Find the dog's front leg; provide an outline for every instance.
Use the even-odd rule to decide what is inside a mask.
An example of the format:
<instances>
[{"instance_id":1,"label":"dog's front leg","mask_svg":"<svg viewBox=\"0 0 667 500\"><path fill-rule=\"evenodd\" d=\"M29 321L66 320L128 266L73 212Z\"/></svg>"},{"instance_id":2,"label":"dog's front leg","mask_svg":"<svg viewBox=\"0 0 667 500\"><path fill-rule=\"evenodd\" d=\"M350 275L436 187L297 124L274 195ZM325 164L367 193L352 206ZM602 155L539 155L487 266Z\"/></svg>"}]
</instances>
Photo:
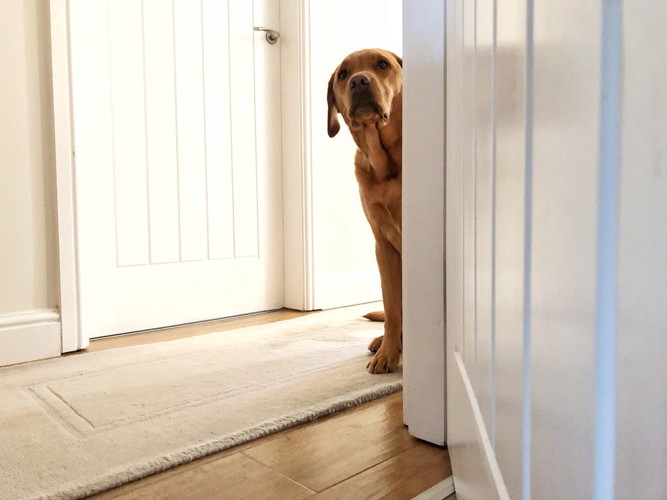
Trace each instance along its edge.
<instances>
[{"instance_id":1,"label":"dog's front leg","mask_svg":"<svg viewBox=\"0 0 667 500\"><path fill-rule=\"evenodd\" d=\"M380 272L382 292L385 312L384 335L380 346L367 366L370 373L383 373L394 371L399 364L402 348L402 279L401 256L397 250L385 239L381 237L376 237L376 255Z\"/></svg>"}]
</instances>

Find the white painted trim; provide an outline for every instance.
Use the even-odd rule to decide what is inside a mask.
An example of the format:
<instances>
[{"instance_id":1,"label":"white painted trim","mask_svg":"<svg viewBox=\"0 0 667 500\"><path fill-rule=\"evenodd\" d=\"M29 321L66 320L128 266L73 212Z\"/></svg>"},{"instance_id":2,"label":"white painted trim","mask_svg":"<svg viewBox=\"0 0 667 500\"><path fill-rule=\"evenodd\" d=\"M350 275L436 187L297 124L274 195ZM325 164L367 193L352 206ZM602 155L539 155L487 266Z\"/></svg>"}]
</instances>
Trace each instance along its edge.
<instances>
[{"instance_id":1,"label":"white painted trim","mask_svg":"<svg viewBox=\"0 0 667 500\"><path fill-rule=\"evenodd\" d=\"M3 366L59 356L61 352L61 337L60 316L56 310L37 310L0 316L0 366Z\"/></svg>"},{"instance_id":2,"label":"white painted trim","mask_svg":"<svg viewBox=\"0 0 667 500\"><path fill-rule=\"evenodd\" d=\"M283 168L284 202L285 306L300 310L313 310L315 306L315 293L312 168L310 145L310 93L309 0L281 0L281 50L282 110L300 109L300 113L283 113ZM56 161L60 287L60 305L62 328L62 353L87 348L90 339L83 333L81 312L80 271L77 249L75 190L75 159L72 130L71 89L68 14L69 0L50 0ZM295 86L294 74L301 75Z\"/></svg>"},{"instance_id":3,"label":"white painted trim","mask_svg":"<svg viewBox=\"0 0 667 500\"><path fill-rule=\"evenodd\" d=\"M449 477L440 482L413 498L413 500L441 500L455 493L455 488L453 476L449 476Z\"/></svg>"},{"instance_id":4,"label":"white painted trim","mask_svg":"<svg viewBox=\"0 0 667 500\"><path fill-rule=\"evenodd\" d=\"M445 4L426 0L404 0L403 25L403 239L403 312L404 420L413 436L442 446L446 440L446 383L445 290L445 97Z\"/></svg>"},{"instance_id":5,"label":"white painted trim","mask_svg":"<svg viewBox=\"0 0 667 500\"><path fill-rule=\"evenodd\" d=\"M38 323L52 322L61 320L57 310L43 309L17 313L0 315L0 329L4 329L18 327Z\"/></svg>"},{"instance_id":6,"label":"white painted trim","mask_svg":"<svg viewBox=\"0 0 667 500\"><path fill-rule=\"evenodd\" d=\"M483 420L482 414L463 360L459 352L455 352L454 356L458 367L461 372L463 381L467 395L470 400L474 420L478 431L478 437L482 446L486 460L489 466L499 498L502 500L511 500L501 472Z\"/></svg>"},{"instance_id":7,"label":"white painted trim","mask_svg":"<svg viewBox=\"0 0 667 500\"><path fill-rule=\"evenodd\" d=\"M316 303L315 294L313 206L313 193L311 143L310 51L310 0L280 0L281 48L281 89L283 145L284 251L285 259L285 307L301 310L313 310ZM292 113L296 108L300 112Z\"/></svg>"},{"instance_id":8,"label":"white painted trim","mask_svg":"<svg viewBox=\"0 0 667 500\"><path fill-rule=\"evenodd\" d=\"M76 230L74 155L72 143L69 49L68 0L50 0L51 37L55 138L59 257L60 285L60 304L62 331L61 348L62 352L76 351L88 347L88 339L81 334L80 315Z\"/></svg>"},{"instance_id":9,"label":"white painted trim","mask_svg":"<svg viewBox=\"0 0 667 500\"><path fill-rule=\"evenodd\" d=\"M449 433L451 439L448 444L458 494L463 498L483 498L503 500L511 500L501 472L483 420L482 414L463 360L459 352L455 350L450 359L451 365L448 369L449 392L452 396L450 404L455 411L450 412L448 419L451 427L456 429Z\"/></svg>"}]
</instances>

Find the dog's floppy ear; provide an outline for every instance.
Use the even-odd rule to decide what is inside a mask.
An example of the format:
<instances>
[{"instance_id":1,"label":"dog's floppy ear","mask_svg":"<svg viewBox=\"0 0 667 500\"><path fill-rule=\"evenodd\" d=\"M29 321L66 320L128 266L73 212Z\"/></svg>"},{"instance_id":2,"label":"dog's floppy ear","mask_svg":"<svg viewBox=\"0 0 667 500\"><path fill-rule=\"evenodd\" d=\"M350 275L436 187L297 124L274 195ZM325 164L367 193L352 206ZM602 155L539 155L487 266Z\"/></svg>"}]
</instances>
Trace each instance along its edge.
<instances>
[{"instance_id":1,"label":"dog's floppy ear","mask_svg":"<svg viewBox=\"0 0 667 500\"><path fill-rule=\"evenodd\" d=\"M403 67L403 63L402 58L394 53L392 53L398 63L401 67L401 68Z\"/></svg>"},{"instance_id":2,"label":"dog's floppy ear","mask_svg":"<svg viewBox=\"0 0 667 500\"><path fill-rule=\"evenodd\" d=\"M336 73L334 72L331 77L328 84L327 99L328 111L328 115L327 128L329 137L333 138L340 130L340 126L337 115L338 114L338 110L336 106L333 86L334 80Z\"/></svg>"}]
</instances>

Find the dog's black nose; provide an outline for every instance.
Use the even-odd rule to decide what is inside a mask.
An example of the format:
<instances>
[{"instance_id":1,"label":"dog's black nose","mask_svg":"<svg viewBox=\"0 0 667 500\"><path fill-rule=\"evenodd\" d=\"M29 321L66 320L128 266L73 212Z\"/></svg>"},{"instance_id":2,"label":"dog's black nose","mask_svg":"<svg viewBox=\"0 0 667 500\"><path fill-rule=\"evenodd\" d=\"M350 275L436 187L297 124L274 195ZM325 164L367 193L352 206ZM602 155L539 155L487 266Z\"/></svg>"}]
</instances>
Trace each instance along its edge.
<instances>
[{"instance_id":1,"label":"dog's black nose","mask_svg":"<svg viewBox=\"0 0 667 500\"><path fill-rule=\"evenodd\" d=\"M355 93L360 92L367 90L370 84L370 80L368 76L364 74L355 74L349 81L349 87L351 91Z\"/></svg>"}]
</instances>

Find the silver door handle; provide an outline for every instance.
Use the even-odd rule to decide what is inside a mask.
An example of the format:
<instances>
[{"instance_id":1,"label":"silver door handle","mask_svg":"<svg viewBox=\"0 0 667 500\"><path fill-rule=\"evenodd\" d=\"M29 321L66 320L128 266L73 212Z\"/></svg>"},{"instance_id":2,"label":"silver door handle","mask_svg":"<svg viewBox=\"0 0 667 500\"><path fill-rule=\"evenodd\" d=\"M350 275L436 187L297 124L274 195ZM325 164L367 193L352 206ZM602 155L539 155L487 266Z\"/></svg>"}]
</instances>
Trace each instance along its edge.
<instances>
[{"instance_id":1,"label":"silver door handle","mask_svg":"<svg viewBox=\"0 0 667 500\"><path fill-rule=\"evenodd\" d=\"M261 31L266 32L266 40L269 44L273 45L277 43L277 42L280 37L280 33L277 31L264 27L254 27L254 31Z\"/></svg>"}]
</instances>

